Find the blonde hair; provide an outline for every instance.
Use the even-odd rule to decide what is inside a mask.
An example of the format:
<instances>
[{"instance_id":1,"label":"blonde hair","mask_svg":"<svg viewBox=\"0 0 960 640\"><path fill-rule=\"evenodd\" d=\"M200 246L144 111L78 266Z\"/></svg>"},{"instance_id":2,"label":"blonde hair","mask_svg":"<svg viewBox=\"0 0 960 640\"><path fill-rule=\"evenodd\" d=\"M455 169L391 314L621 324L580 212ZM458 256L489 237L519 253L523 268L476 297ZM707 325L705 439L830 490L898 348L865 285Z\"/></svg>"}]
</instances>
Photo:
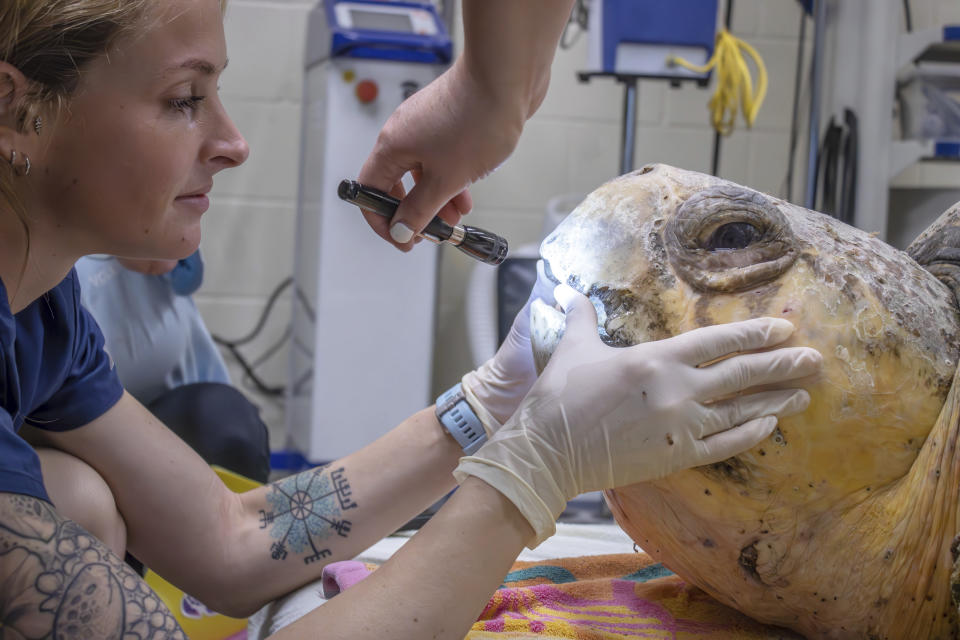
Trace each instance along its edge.
<instances>
[{"instance_id":1,"label":"blonde hair","mask_svg":"<svg viewBox=\"0 0 960 640\"><path fill-rule=\"evenodd\" d=\"M166 0L0 0L0 59L17 68L28 80L28 89L13 106L18 130L22 132L32 124L30 116L45 108L55 111L65 104L78 86L84 67L92 60L107 52L120 36L146 29L159 13L156 9L162 7ZM29 231L26 215L16 198L12 182L16 179L14 167L0 157L0 204L5 202L17 216L27 232L27 245L29 249ZM221 10L225 8L226 0L220 0Z\"/></svg>"},{"instance_id":2,"label":"blonde hair","mask_svg":"<svg viewBox=\"0 0 960 640\"><path fill-rule=\"evenodd\" d=\"M4 0L0 6L0 59L12 65L25 75L32 86L26 99L18 107L18 126L24 127L30 107L62 103L75 90L85 65L108 50L119 36L147 28L158 15L165 0ZM225 10L227 0L220 0L221 11Z\"/></svg>"}]
</instances>

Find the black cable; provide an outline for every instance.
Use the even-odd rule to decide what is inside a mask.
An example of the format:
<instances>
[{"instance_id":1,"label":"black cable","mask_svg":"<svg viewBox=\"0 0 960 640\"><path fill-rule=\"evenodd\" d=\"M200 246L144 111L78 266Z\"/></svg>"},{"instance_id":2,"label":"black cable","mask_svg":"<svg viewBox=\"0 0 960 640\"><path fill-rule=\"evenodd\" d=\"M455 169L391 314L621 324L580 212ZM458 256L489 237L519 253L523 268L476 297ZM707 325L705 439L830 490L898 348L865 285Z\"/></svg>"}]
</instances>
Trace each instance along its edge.
<instances>
[{"instance_id":1,"label":"black cable","mask_svg":"<svg viewBox=\"0 0 960 640\"><path fill-rule=\"evenodd\" d=\"M248 364L248 368L245 368L245 372L252 372L273 356L287 341L291 334L291 327L288 325L280 338L263 353L252 362ZM262 391L274 395L283 395L286 390L285 386L268 387L261 379L256 379L248 373L244 377L244 381L249 380Z\"/></svg>"},{"instance_id":2,"label":"black cable","mask_svg":"<svg viewBox=\"0 0 960 640\"><path fill-rule=\"evenodd\" d=\"M293 396L298 396L303 394L303 385L312 379L313 373L313 369L311 365L291 383L287 384ZM312 347L302 343L300 339L295 335L291 335L291 348L295 354L306 357L312 364L314 356L314 351Z\"/></svg>"},{"instance_id":3,"label":"black cable","mask_svg":"<svg viewBox=\"0 0 960 640\"><path fill-rule=\"evenodd\" d=\"M298 350L301 354L306 356L311 359L314 357L314 353L313 349L309 346L304 344L294 335L291 340L293 348Z\"/></svg>"},{"instance_id":4,"label":"black cable","mask_svg":"<svg viewBox=\"0 0 960 640\"><path fill-rule=\"evenodd\" d=\"M714 136L714 141L712 157L712 175L717 176L719 171L719 167L721 147L721 135L719 131L715 131ZM728 0L725 9L725 27L729 32L731 25L733 4L733 0Z\"/></svg>"},{"instance_id":5,"label":"black cable","mask_svg":"<svg viewBox=\"0 0 960 640\"><path fill-rule=\"evenodd\" d=\"M298 286L295 291L295 293L311 323L316 323L316 315L314 311L302 290Z\"/></svg>"},{"instance_id":6,"label":"black cable","mask_svg":"<svg viewBox=\"0 0 960 640\"><path fill-rule=\"evenodd\" d=\"M256 368L260 366L269 359L281 348L291 335L291 326L288 324L280 338L276 341L251 363L251 368Z\"/></svg>"},{"instance_id":7,"label":"black cable","mask_svg":"<svg viewBox=\"0 0 960 640\"><path fill-rule=\"evenodd\" d=\"M258 377L246 360L236 347L227 344L223 345L238 362L243 369L247 377L252 381L259 391L266 395L281 396L285 393L285 385L274 386L270 386Z\"/></svg>"},{"instance_id":8,"label":"black cable","mask_svg":"<svg viewBox=\"0 0 960 640\"><path fill-rule=\"evenodd\" d=\"M843 160L843 170L841 175L840 192L840 200L838 211L840 221L853 225L856 205L856 191L858 174L859 123L855 112L850 109L844 109L844 124L846 131L841 152Z\"/></svg>"},{"instance_id":9,"label":"black cable","mask_svg":"<svg viewBox=\"0 0 960 640\"><path fill-rule=\"evenodd\" d=\"M303 393L303 387L306 383L312 379L313 372L312 368L303 374L291 386L293 395L298 396Z\"/></svg>"},{"instance_id":10,"label":"black cable","mask_svg":"<svg viewBox=\"0 0 960 640\"><path fill-rule=\"evenodd\" d=\"M807 14L802 5L800 11L800 24L798 37L797 60L795 75L794 92L789 147L788 164L786 182L786 201L792 202L792 192L796 149L799 126L798 120L801 85L807 18Z\"/></svg>"},{"instance_id":11,"label":"black cable","mask_svg":"<svg viewBox=\"0 0 960 640\"><path fill-rule=\"evenodd\" d=\"M720 133L715 131L712 155L712 167L711 172L713 176L718 176L719 168L719 162L721 142L721 137Z\"/></svg>"},{"instance_id":12,"label":"black cable","mask_svg":"<svg viewBox=\"0 0 960 640\"><path fill-rule=\"evenodd\" d=\"M912 15L910 3L910 0L903 0L904 13L906 32L912 32L913 28L912 21Z\"/></svg>"},{"instance_id":13,"label":"black cable","mask_svg":"<svg viewBox=\"0 0 960 640\"><path fill-rule=\"evenodd\" d=\"M254 328L247 336L234 340L229 340L212 333L214 341L228 350L244 371L245 375L255 386L259 391L267 395L282 396L287 388L283 385L272 386L263 381L255 372L255 368L277 351L290 336L290 328L286 329L282 338L251 364L239 351L239 347L252 341L260 334L277 300L282 292L293 284L293 277L287 277L272 291L265 306ZM302 305L305 312L312 322L315 322L315 313L301 290L296 287L295 294Z\"/></svg>"},{"instance_id":14,"label":"black cable","mask_svg":"<svg viewBox=\"0 0 960 640\"><path fill-rule=\"evenodd\" d=\"M215 335L213 336L215 341L224 346L240 346L249 342L257 337L265 324L267 318L278 296L289 286L293 283L293 277L286 277L274 290L269 296L267 304L258 321L256 326L247 336L234 340L227 340Z\"/></svg>"}]
</instances>

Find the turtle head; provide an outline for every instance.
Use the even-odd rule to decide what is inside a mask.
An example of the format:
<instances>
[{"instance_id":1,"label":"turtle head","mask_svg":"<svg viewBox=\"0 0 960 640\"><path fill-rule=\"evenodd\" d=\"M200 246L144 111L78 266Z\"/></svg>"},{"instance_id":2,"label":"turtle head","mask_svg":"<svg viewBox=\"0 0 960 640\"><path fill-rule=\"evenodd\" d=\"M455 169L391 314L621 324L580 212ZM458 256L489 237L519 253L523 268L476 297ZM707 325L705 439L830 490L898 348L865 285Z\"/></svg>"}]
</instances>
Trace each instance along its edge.
<instances>
[{"instance_id":1,"label":"turtle head","mask_svg":"<svg viewBox=\"0 0 960 640\"><path fill-rule=\"evenodd\" d=\"M729 295L749 291L774 281L791 268L800 253L797 240L777 201L763 194L720 179L663 165L651 165L611 181L590 194L540 246L548 277L566 283L589 297L597 310L599 336L610 346L626 346L663 338L711 322L704 316L692 327L684 315L675 313L688 291L698 295ZM562 333L563 314L542 304L535 304L532 319L537 364L544 365ZM741 319L754 315L745 310Z\"/></svg>"},{"instance_id":2,"label":"turtle head","mask_svg":"<svg viewBox=\"0 0 960 640\"><path fill-rule=\"evenodd\" d=\"M763 316L789 319L797 329L786 344L815 347L825 358L821 379L803 382L814 400L804 416L782 419L776 456L749 452L739 457L746 471L769 467L769 477L805 470L813 454L837 467L821 487L802 486L795 496L800 503L825 491L840 493L887 482L906 473L937 416L951 385L960 346L960 323L953 298L945 286L906 255L865 232L831 218L719 178L663 165L652 165L606 183L588 196L540 246L549 276L588 295L597 311L599 336L608 346L623 347L666 338L700 327ZM564 331L564 315L539 301L531 309L531 338L537 366L544 367ZM852 455L862 459L854 466L844 464ZM874 447L878 437L889 441L889 446Z\"/></svg>"}]
</instances>

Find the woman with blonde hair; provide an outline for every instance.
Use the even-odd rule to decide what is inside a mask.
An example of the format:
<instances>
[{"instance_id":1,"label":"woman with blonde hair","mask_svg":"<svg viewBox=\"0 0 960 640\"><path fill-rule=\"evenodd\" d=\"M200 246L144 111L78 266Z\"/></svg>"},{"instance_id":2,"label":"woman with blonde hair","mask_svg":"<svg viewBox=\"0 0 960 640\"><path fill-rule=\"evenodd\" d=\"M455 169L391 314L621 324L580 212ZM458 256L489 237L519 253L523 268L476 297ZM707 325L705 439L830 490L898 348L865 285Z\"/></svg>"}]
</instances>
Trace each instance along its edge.
<instances>
[{"instance_id":1,"label":"woman with blonde hair","mask_svg":"<svg viewBox=\"0 0 960 640\"><path fill-rule=\"evenodd\" d=\"M335 462L241 495L228 491L202 459L121 388L95 322L82 308L73 263L84 254L101 253L137 259L180 259L196 251L214 174L243 163L249 151L217 95L217 80L227 63L221 0L5 0L0 7L0 584L0 628L4 637L183 638L172 614L120 558L128 549L158 573L215 610L239 617L318 577L324 564L352 557L451 490L455 473L462 486L423 530L372 576L280 632L277 637L374 638L462 637L524 544L534 546L549 534L566 500L583 491L640 481L733 455L768 436L780 415L801 410L808 400L803 390L766 391L707 405L708 400L765 384L785 384L816 371L820 356L809 349L787 348L733 357L708 367L696 366L732 353L772 347L787 338L792 327L783 320L762 319L704 329L660 342L616 350L599 342L593 306L567 286L557 286L555 295L568 314L566 335L544 374L534 382L525 317L519 315L511 337L492 361L464 377L463 386L440 403L415 414L368 447ZM526 14L537 47L554 46L563 22L534 1L497 7ZM690 381L659 400L642 391L660 378ZM442 86L469 70L459 60ZM434 573L436 558L444 558L445 573Z\"/></svg>"}]
</instances>

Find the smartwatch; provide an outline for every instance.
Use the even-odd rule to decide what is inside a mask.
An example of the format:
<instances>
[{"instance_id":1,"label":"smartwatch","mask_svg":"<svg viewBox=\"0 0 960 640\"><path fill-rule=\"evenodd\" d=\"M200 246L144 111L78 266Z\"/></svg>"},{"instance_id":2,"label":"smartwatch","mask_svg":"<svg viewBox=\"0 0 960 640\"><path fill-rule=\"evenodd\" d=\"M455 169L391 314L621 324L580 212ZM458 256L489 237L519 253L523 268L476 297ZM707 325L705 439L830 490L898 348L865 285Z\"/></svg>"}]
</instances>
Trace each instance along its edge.
<instances>
[{"instance_id":1,"label":"smartwatch","mask_svg":"<svg viewBox=\"0 0 960 640\"><path fill-rule=\"evenodd\" d=\"M476 452L487 440L486 432L480 420L468 403L463 392L461 383L458 383L437 398L435 411L438 419L444 428L461 446L465 455L469 456Z\"/></svg>"}]
</instances>

